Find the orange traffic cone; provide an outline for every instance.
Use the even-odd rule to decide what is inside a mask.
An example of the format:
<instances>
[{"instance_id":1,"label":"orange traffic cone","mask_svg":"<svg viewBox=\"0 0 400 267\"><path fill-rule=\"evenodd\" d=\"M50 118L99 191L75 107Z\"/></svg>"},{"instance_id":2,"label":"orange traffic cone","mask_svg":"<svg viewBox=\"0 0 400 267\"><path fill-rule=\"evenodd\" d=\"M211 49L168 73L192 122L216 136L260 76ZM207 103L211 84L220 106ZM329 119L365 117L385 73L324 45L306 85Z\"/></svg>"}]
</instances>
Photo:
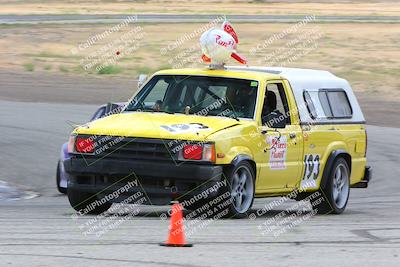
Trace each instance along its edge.
<instances>
[{"instance_id":1,"label":"orange traffic cone","mask_svg":"<svg viewBox=\"0 0 400 267\"><path fill-rule=\"evenodd\" d=\"M166 243L160 243L160 246L177 247L192 247L193 245L185 242L184 228L183 221L182 211L183 207L179 203L175 203L172 207L172 211L168 239Z\"/></svg>"}]
</instances>

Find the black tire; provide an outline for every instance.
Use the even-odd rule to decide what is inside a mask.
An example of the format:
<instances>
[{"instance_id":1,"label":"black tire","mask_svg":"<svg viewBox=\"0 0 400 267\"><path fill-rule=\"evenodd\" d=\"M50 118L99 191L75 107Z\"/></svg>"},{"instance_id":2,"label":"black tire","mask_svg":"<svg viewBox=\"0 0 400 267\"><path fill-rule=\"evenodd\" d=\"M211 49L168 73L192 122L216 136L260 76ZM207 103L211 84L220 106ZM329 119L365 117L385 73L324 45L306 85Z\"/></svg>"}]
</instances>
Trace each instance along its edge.
<instances>
[{"instance_id":1,"label":"black tire","mask_svg":"<svg viewBox=\"0 0 400 267\"><path fill-rule=\"evenodd\" d=\"M248 212L252 206L254 201L255 187L255 172L252 165L247 161L242 161L242 162L225 170L224 174L227 180L227 185L224 191L226 192L230 192L230 196L232 200L228 206L228 214L224 217L228 217L243 218L248 217ZM248 192L249 199L244 201L249 201L244 209L239 210L235 204L235 197L234 193L236 184L234 181L235 174L241 169L245 169L249 176L249 180L245 184L250 187ZM244 188L242 188L242 192L247 190Z\"/></svg>"},{"instance_id":2,"label":"black tire","mask_svg":"<svg viewBox=\"0 0 400 267\"><path fill-rule=\"evenodd\" d=\"M70 204L75 210L79 212L80 211L84 213L85 214L100 214L106 211L111 207L112 203L105 202L104 204L99 205L97 204L101 202L99 201L101 200L97 201L96 205L93 205L94 203L97 199L95 195L87 192L83 192L75 190L68 188L67 193ZM83 211L87 208L87 212Z\"/></svg>"},{"instance_id":3,"label":"black tire","mask_svg":"<svg viewBox=\"0 0 400 267\"><path fill-rule=\"evenodd\" d=\"M343 158L337 158L334 163L327 179L325 186L319 190L320 196L315 198L310 199L311 204L318 214L341 214L345 209L347 205L348 200L350 193L350 170L346 160ZM341 176L340 181L343 181L343 185L338 183L338 177ZM338 175L338 168L340 168L340 175Z\"/></svg>"},{"instance_id":4,"label":"black tire","mask_svg":"<svg viewBox=\"0 0 400 267\"><path fill-rule=\"evenodd\" d=\"M60 187L61 175L61 170L60 170L61 168L60 163L61 165L61 161L59 159L57 166L56 178L57 188L58 191L63 194L67 194L67 189L62 187Z\"/></svg>"}]
</instances>

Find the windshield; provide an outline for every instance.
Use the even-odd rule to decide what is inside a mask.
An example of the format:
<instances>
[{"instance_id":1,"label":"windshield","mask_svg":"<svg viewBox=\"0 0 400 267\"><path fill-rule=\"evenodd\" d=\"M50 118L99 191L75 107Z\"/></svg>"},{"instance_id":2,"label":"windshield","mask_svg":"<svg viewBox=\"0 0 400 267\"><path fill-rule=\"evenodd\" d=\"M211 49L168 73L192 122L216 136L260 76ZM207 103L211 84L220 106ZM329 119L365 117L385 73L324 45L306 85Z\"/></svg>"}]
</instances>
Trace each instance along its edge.
<instances>
[{"instance_id":1,"label":"windshield","mask_svg":"<svg viewBox=\"0 0 400 267\"><path fill-rule=\"evenodd\" d=\"M253 118L256 102L258 85L258 81L231 78L200 76L170 75L160 75L152 78L130 102L124 111L144 111L174 113L185 113L206 116L219 116L249 118Z\"/></svg>"}]
</instances>

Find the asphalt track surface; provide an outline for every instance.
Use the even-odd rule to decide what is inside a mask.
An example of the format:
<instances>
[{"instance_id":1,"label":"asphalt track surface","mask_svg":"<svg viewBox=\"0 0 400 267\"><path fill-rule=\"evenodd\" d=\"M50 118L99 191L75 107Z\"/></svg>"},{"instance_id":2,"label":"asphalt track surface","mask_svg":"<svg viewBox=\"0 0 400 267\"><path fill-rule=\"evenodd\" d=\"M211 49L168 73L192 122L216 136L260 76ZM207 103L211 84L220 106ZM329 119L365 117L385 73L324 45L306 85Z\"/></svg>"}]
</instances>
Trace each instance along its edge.
<instances>
[{"instance_id":1,"label":"asphalt track surface","mask_svg":"<svg viewBox=\"0 0 400 267\"><path fill-rule=\"evenodd\" d=\"M68 23L116 23L120 22L135 14L104 15L100 14L92 15L77 15L70 14L66 15L0 15L0 24L18 24L59 23L63 24ZM137 19L138 22L147 23L184 23L205 22L209 22L218 17L218 15L206 14L202 15L184 14L140 14ZM315 22L328 23L400 23L400 16L315 16ZM263 23L291 23L303 20L307 16L301 15L227 15L227 18L232 22Z\"/></svg>"},{"instance_id":2,"label":"asphalt track surface","mask_svg":"<svg viewBox=\"0 0 400 267\"><path fill-rule=\"evenodd\" d=\"M17 102L0 100L0 179L23 189L29 189L38 193L40 197L15 201L0 201L0 266L188 266L356 266L398 266L400 251L399 205L400 201L400 155L400 128L368 126L368 160L374 170L373 179L368 189L352 189L347 210L343 215L314 216L276 236L274 232L262 235L262 224L297 202L288 201L254 220L246 219L230 219L218 220L201 226L202 221L190 220L185 222L192 234L186 238L195 246L191 248L171 248L161 247L157 244L167 238L168 221L160 219L159 215L167 211L169 206L154 207L140 206L137 214L101 236L83 234L81 226L96 218L90 215L73 219L73 211L64 195L58 194L55 188L55 168L61 144L66 141L72 123L85 122L98 106L85 104ZM256 199L252 212L256 211L277 198Z\"/></svg>"}]
</instances>

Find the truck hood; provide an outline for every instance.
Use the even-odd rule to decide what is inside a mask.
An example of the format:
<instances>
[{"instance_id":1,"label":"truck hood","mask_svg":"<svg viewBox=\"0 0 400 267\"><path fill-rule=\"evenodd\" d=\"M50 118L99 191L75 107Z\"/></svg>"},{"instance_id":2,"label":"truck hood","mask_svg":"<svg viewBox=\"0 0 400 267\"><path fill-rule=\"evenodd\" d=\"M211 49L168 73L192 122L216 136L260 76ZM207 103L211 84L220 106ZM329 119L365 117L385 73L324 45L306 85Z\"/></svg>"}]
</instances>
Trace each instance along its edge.
<instances>
[{"instance_id":1,"label":"truck hood","mask_svg":"<svg viewBox=\"0 0 400 267\"><path fill-rule=\"evenodd\" d=\"M73 133L77 134L105 135L132 137L170 139L191 140L195 140L199 141L204 140L210 135L224 129L240 124L241 122L231 118L216 116L203 116L179 114L172 114L152 112L127 112L109 116L89 123L83 126L78 127Z\"/></svg>"}]
</instances>

